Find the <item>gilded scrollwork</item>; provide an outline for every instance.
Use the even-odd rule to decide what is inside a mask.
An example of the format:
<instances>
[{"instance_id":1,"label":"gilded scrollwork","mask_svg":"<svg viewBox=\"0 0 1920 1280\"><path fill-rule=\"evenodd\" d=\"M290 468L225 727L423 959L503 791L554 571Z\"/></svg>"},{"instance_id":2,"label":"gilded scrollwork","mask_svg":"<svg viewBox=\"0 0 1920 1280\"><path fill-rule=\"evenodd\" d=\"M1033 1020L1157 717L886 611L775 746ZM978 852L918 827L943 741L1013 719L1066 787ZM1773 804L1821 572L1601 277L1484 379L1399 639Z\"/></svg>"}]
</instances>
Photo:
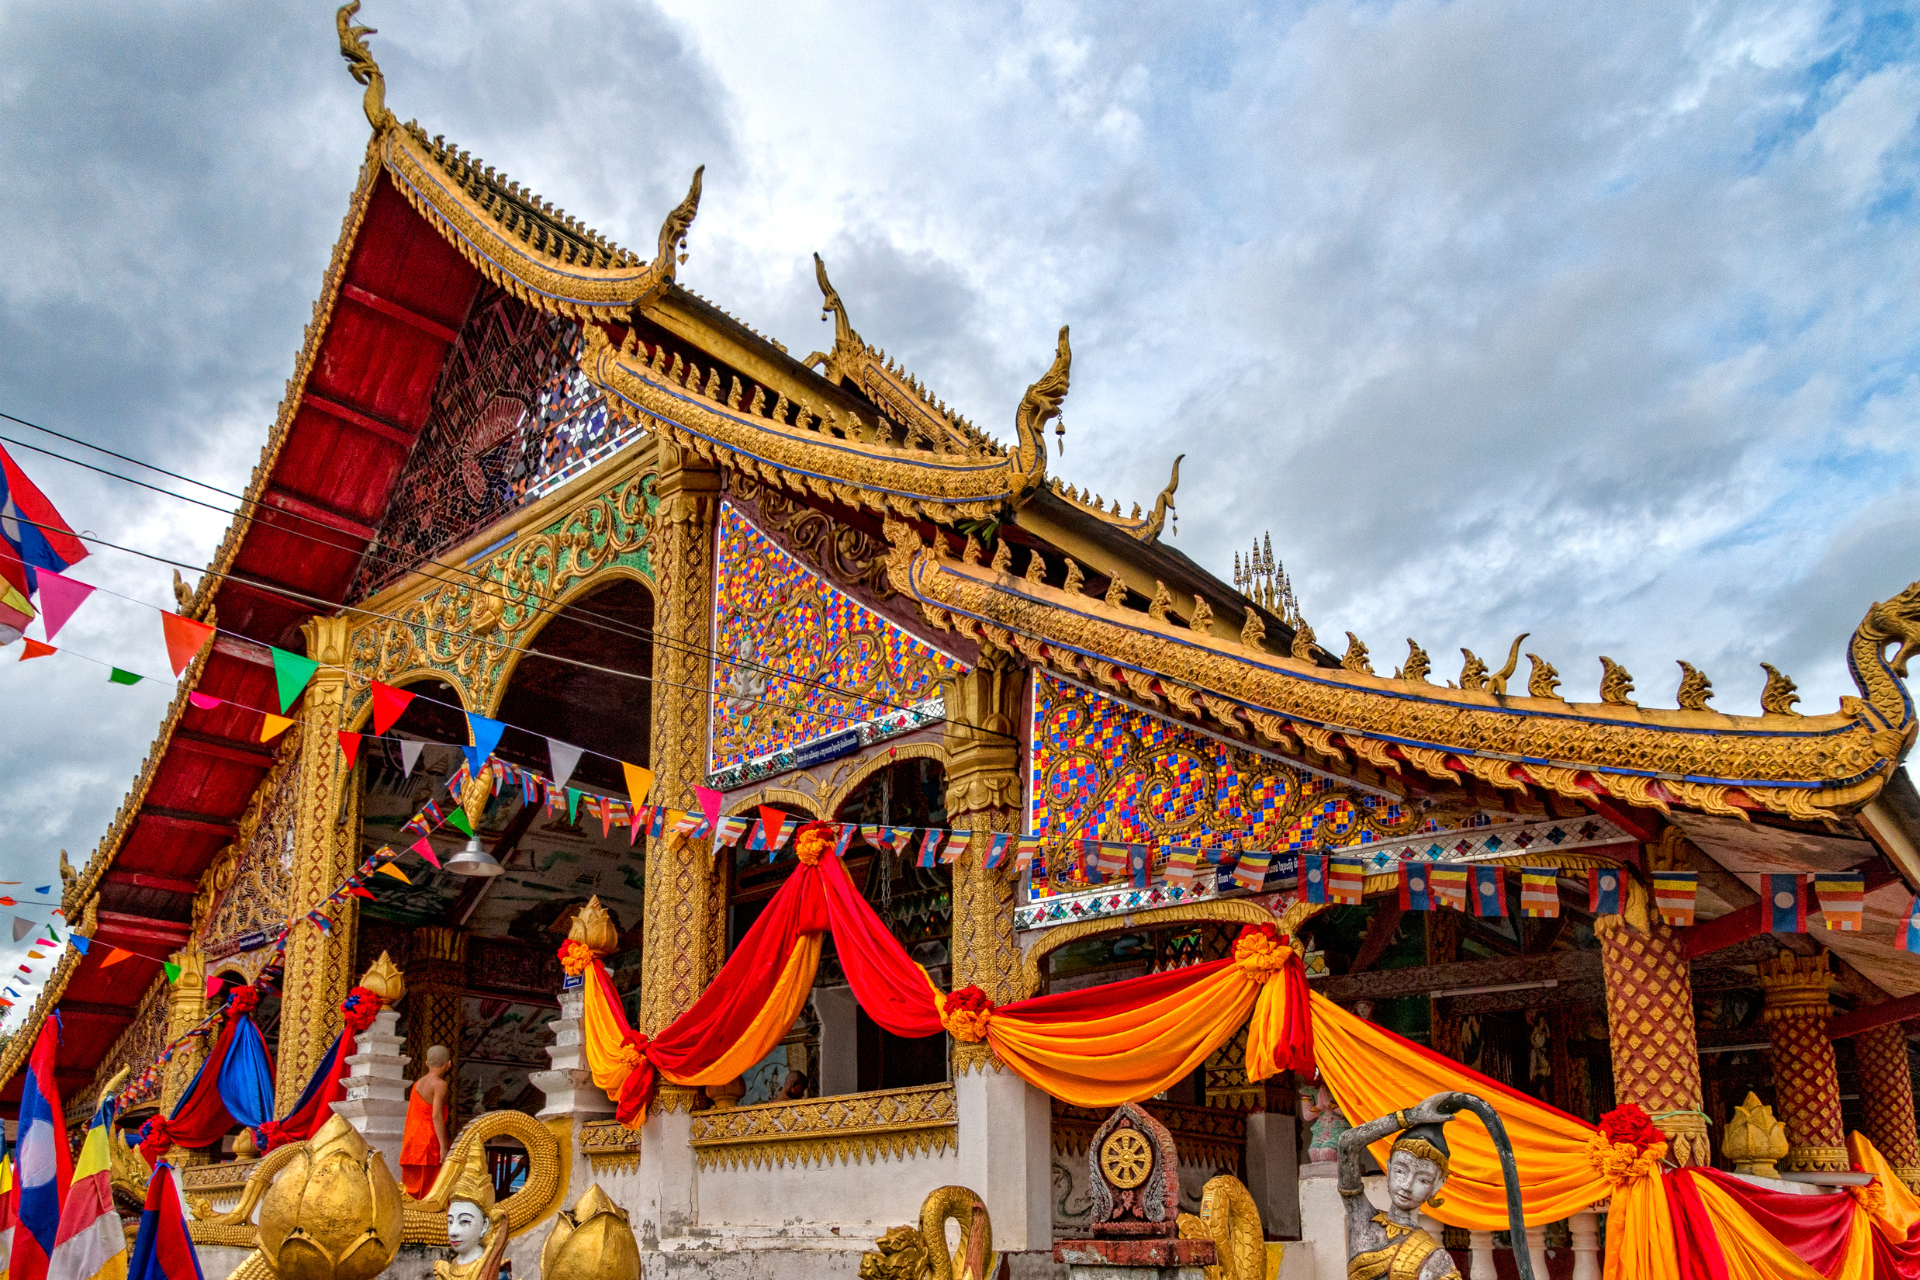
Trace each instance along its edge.
<instances>
[{"instance_id":1,"label":"gilded scrollwork","mask_svg":"<svg viewBox=\"0 0 1920 1280\"><path fill-rule=\"evenodd\" d=\"M404 675L437 675L459 690L468 708L491 711L501 694L522 645L572 588L592 577L618 569L636 573L651 584L654 578L651 550L657 503L652 472L630 475L536 531L516 538L462 575L427 577L418 595L382 609L384 616L356 615L350 652L353 681L346 712L349 724L358 718L370 697L367 678L390 683Z\"/></svg>"},{"instance_id":2,"label":"gilded scrollwork","mask_svg":"<svg viewBox=\"0 0 1920 1280\"><path fill-rule=\"evenodd\" d=\"M799 1101L780 1102L703 1111L693 1115L691 1142L701 1169L866 1162L957 1149L957 1112L953 1085L941 1084Z\"/></svg>"},{"instance_id":3,"label":"gilded scrollwork","mask_svg":"<svg viewBox=\"0 0 1920 1280\"><path fill-rule=\"evenodd\" d=\"M291 734L284 737L278 762L258 786L240 820L234 842L218 854L202 876L194 905L195 934L208 958L226 956L240 937L284 921L293 882L295 808L300 755L300 736Z\"/></svg>"}]
</instances>

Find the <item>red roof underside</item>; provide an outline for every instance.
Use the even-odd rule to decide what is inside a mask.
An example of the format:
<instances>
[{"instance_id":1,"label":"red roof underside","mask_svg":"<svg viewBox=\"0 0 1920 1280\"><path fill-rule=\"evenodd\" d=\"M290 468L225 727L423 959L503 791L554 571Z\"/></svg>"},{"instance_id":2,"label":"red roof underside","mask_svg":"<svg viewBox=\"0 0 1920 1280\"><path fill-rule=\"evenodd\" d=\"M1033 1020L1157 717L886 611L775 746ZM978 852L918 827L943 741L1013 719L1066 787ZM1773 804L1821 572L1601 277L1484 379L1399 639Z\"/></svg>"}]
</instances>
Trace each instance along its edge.
<instances>
[{"instance_id":1,"label":"red roof underside","mask_svg":"<svg viewBox=\"0 0 1920 1280\"><path fill-rule=\"evenodd\" d=\"M404 201L383 172L373 192L307 386L229 573L335 605L340 604L428 414L442 366L479 286L480 275ZM140 811L101 886L101 920L93 948L63 993L58 1085L64 1099L86 1084L128 1022L165 956L186 942L198 880L217 852L231 842L247 803L275 760L275 748L259 743L263 710L278 711L272 668L264 652L222 635L196 689L228 701L210 712L189 706L159 765ZM213 597L221 631L300 652L299 624L322 607L228 578ZM22 1080L20 1073L0 1091L0 1114L16 1115ZM109 967L102 964L115 946L140 954Z\"/></svg>"}]
</instances>

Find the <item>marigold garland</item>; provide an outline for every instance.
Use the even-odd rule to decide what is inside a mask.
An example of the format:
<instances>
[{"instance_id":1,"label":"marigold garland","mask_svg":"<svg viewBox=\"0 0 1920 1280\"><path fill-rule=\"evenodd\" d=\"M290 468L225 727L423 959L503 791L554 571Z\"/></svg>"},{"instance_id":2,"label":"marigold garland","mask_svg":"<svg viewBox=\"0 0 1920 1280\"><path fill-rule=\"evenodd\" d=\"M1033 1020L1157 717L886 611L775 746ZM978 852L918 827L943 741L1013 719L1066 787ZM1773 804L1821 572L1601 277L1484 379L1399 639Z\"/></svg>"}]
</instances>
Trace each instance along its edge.
<instances>
[{"instance_id":1,"label":"marigold garland","mask_svg":"<svg viewBox=\"0 0 1920 1280\"><path fill-rule=\"evenodd\" d=\"M1279 976L1295 955L1293 948L1282 939L1272 923L1244 927L1234 944L1233 958L1240 972L1249 980L1263 985Z\"/></svg>"},{"instance_id":2,"label":"marigold garland","mask_svg":"<svg viewBox=\"0 0 1920 1280\"><path fill-rule=\"evenodd\" d=\"M805 865L817 865L823 856L835 849L837 829L834 824L823 822L812 822L801 827L796 837L795 852L800 862Z\"/></svg>"},{"instance_id":3,"label":"marigold garland","mask_svg":"<svg viewBox=\"0 0 1920 1280\"><path fill-rule=\"evenodd\" d=\"M1587 1156L1594 1169L1615 1186L1656 1173L1669 1148L1666 1135L1654 1125L1644 1110L1636 1104L1626 1103L1602 1115L1598 1122L1599 1131L1587 1140Z\"/></svg>"},{"instance_id":4,"label":"marigold garland","mask_svg":"<svg viewBox=\"0 0 1920 1280\"><path fill-rule=\"evenodd\" d=\"M970 985L956 989L947 995L942 1003L941 1016L942 1025L955 1040L965 1043L977 1043L984 1040L995 1007L978 985Z\"/></svg>"},{"instance_id":5,"label":"marigold garland","mask_svg":"<svg viewBox=\"0 0 1920 1280\"><path fill-rule=\"evenodd\" d=\"M564 973L569 976L579 976L584 973L595 958L594 952L585 943L569 938L561 944L558 954Z\"/></svg>"}]
</instances>

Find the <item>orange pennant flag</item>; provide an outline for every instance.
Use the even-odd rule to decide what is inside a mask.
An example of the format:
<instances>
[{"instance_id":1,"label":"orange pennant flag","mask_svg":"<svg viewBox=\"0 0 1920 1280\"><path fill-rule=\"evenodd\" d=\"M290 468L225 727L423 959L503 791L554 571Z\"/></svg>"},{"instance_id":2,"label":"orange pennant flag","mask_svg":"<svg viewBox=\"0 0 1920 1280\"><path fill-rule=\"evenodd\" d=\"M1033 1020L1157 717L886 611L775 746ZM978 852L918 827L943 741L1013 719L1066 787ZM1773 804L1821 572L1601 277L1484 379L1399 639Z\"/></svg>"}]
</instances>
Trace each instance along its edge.
<instances>
[{"instance_id":1,"label":"orange pennant flag","mask_svg":"<svg viewBox=\"0 0 1920 1280\"><path fill-rule=\"evenodd\" d=\"M214 634L215 628L163 610L162 617L165 641L174 674L179 676Z\"/></svg>"},{"instance_id":2,"label":"orange pennant flag","mask_svg":"<svg viewBox=\"0 0 1920 1280\"><path fill-rule=\"evenodd\" d=\"M17 905L15 900L10 897L0 896L0 905L7 906Z\"/></svg>"},{"instance_id":3,"label":"orange pennant flag","mask_svg":"<svg viewBox=\"0 0 1920 1280\"><path fill-rule=\"evenodd\" d=\"M380 864L375 870L394 877L408 884L412 883L409 877L392 862Z\"/></svg>"},{"instance_id":4,"label":"orange pennant flag","mask_svg":"<svg viewBox=\"0 0 1920 1280\"><path fill-rule=\"evenodd\" d=\"M24 661L53 654L58 651L54 646L29 638L23 637L24 646L20 661Z\"/></svg>"},{"instance_id":5,"label":"orange pennant flag","mask_svg":"<svg viewBox=\"0 0 1920 1280\"><path fill-rule=\"evenodd\" d=\"M621 762L631 801L635 806L643 805L651 788L655 774L649 769L628 763Z\"/></svg>"},{"instance_id":6,"label":"orange pennant flag","mask_svg":"<svg viewBox=\"0 0 1920 1280\"><path fill-rule=\"evenodd\" d=\"M132 953L116 947L110 949L109 954L102 963L102 968L106 967L134 957Z\"/></svg>"},{"instance_id":7,"label":"orange pennant flag","mask_svg":"<svg viewBox=\"0 0 1920 1280\"><path fill-rule=\"evenodd\" d=\"M27 955L29 959L45 960L45 955L37 951L29 951Z\"/></svg>"},{"instance_id":8,"label":"orange pennant flag","mask_svg":"<svg viewBox=\"0 0 1920 1280\"><path fill-rule=\"evenodd\" d=\"M269 742L295 723L294 719L273 714L263 712L264 721L260 736L260 742Z\"/></svg>"}]
</instances>

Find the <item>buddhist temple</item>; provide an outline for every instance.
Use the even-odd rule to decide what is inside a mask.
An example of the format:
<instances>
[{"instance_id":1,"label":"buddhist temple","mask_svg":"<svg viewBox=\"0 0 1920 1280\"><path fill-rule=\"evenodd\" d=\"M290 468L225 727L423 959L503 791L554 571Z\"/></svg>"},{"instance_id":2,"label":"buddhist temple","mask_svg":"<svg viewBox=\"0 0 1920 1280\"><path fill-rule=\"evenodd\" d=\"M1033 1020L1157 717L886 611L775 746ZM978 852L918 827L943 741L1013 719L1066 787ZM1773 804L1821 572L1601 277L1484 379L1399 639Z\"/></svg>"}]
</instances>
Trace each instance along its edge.
<instances>
[{"instance_id":1,"label":"buddhist temple","mask_svg":"<svg viewBox=\"0 0 1920 1280\"><path fill-rule=\"evenodd\" d=\"M0 1110L13 1117L40 1027L60 1013L55 1085L76 1141L103 1094L117 1099L113 1190L131 1224L156 1156L175 1163L206 1280L294 1273L272 1198L292 1152L358 1141L399 1179L408 1085L444 1045L451 1146L430 1191L403 1195L388 1273L421 1277L450 1250L446 1210L479 1178L519 1280L590 1269L569 1234L630 1231L637 1275L672 1265L806 1276L938 1274L947 1253L887 1270L934 1191L967 1188L1009 1276L1067 1276L1053 1248L1091 1229L1115 1107L1137 1107L1172 1137L1180 1209L1197 1216L1221 1175L1243 1184L1257 1246L1218 1263L1239 1280L1348 1275L1332 1151L1342 1130L1454 1088L1492 1101L1518 1154L1526 1227L1512 1233L1479 1120L1453 1120L1451 1180L1426 1212L1462 1275L1682 1274L1622 1258L1655 1191L1736 1236L1688 1169L1854 1213L1851 1188L1874 1187L1879 1224L1920 1192L1910 1035L1920 1030L1920 799L1901 767L1917 730L1905 663L1920 644L1920 583L1862 602L1847 657L1858 695L1807 707L1786 672L1629 671L1603 655L1537 654L1505 635L1454 660L1302 618L1269 538L1223 577L1174 549L1180 458L1162 491L1113 500L1060 473L1072 335L1034 354L1024 397L959 413L862 328L858 284L815 260L832 347L800 357L679 283L702 174L639 250L620 247L459 146L397 115L353 3L338 34L370 128L364 165L239 517L197 582L177 582L178 616L212 628L100 844L60 869L72 947L0 1057ZM246 1036L265 1079L260 1116L212 1090ZM1556 664L1604 669L1599 703L1567 702ZM1757 716L1715 710L1715 684L1765 684ZM1649 1121L1637 1146L1606 1116ZM308 664L286 704L287 654Z\"/></svg>"}]
</instances>

